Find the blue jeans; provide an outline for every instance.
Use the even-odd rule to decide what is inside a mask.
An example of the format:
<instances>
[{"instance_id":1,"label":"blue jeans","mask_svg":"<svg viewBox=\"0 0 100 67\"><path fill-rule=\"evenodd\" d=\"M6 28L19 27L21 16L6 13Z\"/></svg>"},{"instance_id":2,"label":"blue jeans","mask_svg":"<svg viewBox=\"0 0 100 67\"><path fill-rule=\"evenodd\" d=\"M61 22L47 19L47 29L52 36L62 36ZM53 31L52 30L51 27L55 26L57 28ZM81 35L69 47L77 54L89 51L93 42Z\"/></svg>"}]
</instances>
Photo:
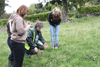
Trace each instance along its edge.
<instances>
[{"instance_id":1,"label":"blue jeans","mask_svg":"<svg viewBox=\"0 0 100 67\"><path fill-rule=\"evenodd\" d=\"M11 47L10 40L11 42L10 37L8 37L7 42L8 45L11 51L11 53L8 58L10 61L13 61L13 53Z\"/></svg>"},{"instance_id":2,"label":"blue jeans","mask_svg":"<svg viewBox=\"0 0 100 67\"><path fill-rule=\"evenodd\" d=\"M49 25L50 29L51 37L51 44L53 44L57 43L58 45L59 41L59 33L60 25L55 26L55 27L51 25ZM54 39L54 35L55 37L55 42Z\"/></svg>"}]
</instances>

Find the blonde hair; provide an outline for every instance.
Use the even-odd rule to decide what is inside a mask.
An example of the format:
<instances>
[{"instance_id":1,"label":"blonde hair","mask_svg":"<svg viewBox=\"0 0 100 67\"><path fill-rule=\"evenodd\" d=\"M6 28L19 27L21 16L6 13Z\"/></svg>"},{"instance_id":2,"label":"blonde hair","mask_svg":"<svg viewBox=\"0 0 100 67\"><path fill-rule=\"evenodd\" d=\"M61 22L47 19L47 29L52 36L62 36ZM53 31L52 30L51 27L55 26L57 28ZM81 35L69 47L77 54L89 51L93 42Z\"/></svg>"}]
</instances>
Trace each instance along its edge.
<instances>
[{"instance_id":1,"label":"blonde hair","mask_svg":"<svg viewBox=\"0 0 100 67\"><path fill-rule=\"evenodd\" d=\"M17 10L17 12L16 13L20 15L22 18L26 15L29 10L27 6L23 5L21 5Z\"/></svg>"},{"instance_id":2,"label":"blonde hair","mask_svg":"<svg viewBox=\"0 0 100 67\"><path fill-rule=\"evenodd\" d=\"M53 13L53 19L56 19L54 20L59 19L60 19L62 15L62 13L59 7L55 7L52 11L53 11L52 15Z\"/></svg>"}]
</instances>

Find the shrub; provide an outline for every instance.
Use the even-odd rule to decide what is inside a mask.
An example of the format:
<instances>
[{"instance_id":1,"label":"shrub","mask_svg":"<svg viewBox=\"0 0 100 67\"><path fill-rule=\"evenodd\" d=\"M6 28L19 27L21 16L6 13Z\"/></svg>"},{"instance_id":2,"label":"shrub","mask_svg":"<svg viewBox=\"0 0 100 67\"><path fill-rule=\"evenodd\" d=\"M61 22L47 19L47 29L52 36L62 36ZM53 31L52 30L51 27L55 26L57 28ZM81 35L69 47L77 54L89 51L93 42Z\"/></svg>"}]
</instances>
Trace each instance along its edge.
<instances>
[{"instance_id":1,"label":"shrub","mask_svg":"<svg viewBox=\"0 0 100 67\"><path fill-rule=\"evenodd\" d=\"M3 13L4 14L0 16L0 19L8 19L9 18L11 14Z\"/></svg>"},{"instance_id":2,"label":"shrub","mask_svg":"<svg viewBox=\"0 0 100 67\"><path fill-rule=\"evenodd\" d=\"M49 12L45 12L37 14L28 15L24 18L27 20L34 21L38 19L41 20L46 20L47 19L50 12L49 10Z\"/></svg>"},{"instance_id":3,"label":"shrub","mask_svg":"<svg viewBox=\"0 0 100 67\"><path fill-rule=\"evenodd\" d=\"M3 26L7 24L8 19L1 19L0 22L0 26Z\"/></svg>"},{"instance_id":4,"label":"shrub","mask_svg":"<svg viewBox=\"0 0 100 67\"><path fill-rule=\"evenodd\" d=\"M83 6L79 8L77 8L77 13L82 14L89 13L100 12L100 5L93 5L95 6L91 6L85 7Z\"/></svg>"},{"instance_id":5,"label":"shrub","mask_svg":"<svg viewBox=\"0 0 100 67\"><path fill-rule=\"evenodd\" d=\"M74 13L68 13L69 18L70 17L74 16Z\"/></svg>"}]
</instances>

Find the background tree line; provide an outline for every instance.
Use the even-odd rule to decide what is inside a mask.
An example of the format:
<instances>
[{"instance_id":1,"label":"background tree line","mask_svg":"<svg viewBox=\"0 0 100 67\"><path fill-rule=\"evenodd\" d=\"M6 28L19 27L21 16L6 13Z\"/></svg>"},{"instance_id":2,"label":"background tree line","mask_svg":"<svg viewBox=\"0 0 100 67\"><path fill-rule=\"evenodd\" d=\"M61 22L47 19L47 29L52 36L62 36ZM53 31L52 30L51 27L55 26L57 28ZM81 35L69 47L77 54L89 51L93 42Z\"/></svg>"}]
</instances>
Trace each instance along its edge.
<instances>
[{"instance_id":1,"label":"background tree line","mask_svg":"<svg viewBox=\"0 0 100 67\"><path fill-rule=\"evenodd\" d=\"M73 10L80 8L82 7L80 6L85 6L86 3L94 5L99 5L100 4L100 0L42 0L44 1L40 2L40 0L39 1L40 3L36 4L32 4L29 6L29 10L28 15L41 13L51 11L55 6L56 8L56 6L61 8L62 12L62 21L65 22L68 20L68 15L70 14L67 14L71 12L75 13L75 11ZM7 2L5 1L10 2L7 0L0 0L0 18L3 18L4 19L8 17L9 16L6 12L5 14L5 10L4 10L6 5L7 6L9 5L5 3ZM45 2L46 4L44 7L42 3Z\"/></svg>"}]
</instances>

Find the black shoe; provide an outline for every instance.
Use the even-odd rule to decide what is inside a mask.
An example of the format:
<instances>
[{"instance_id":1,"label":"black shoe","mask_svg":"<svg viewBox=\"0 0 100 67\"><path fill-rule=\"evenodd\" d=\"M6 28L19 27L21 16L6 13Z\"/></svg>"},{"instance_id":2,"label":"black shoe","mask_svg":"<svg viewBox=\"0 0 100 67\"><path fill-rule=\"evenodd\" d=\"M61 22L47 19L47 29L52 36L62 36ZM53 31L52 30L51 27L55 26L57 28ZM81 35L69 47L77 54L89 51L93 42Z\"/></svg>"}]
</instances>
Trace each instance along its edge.
<instances>
[{"instance_id":1,"label":"black shoe","mask_svg":"<svg viewBox=\"0 0 100 67\"><path fill-rule=\"evenodd\" d=\"M34 50L32 53L31 51L31 55L37 54Z\"/></svg>"},{"instance_id":2,"label":"black shoe","mask_svg":"<svg viewBox=\"0 0 100 67\"><path fill-rule=\"evenodd\" d=\"M26 53L27 58L30 58L32 56Z\"/></svg>"},{"instance_id":3,"label":"black shoe","mask_svg":"<svg viewBox=\"0 0 100 67\"><path fill-rule=\"evenodd\" d=\"M59 44L56 45L59 47Z\"/></svg>"},{"instance_id":4,"label":"black shoe","mask_svg":"<svg viewBox=\"0 0 100 67\"><path fill-rule=\"evenodd\" d=\"M13 67L13 61L10 61L9 59L8 67Z\"/></svg>"},{"instance_id":5,"label":"black shoe","mask_svg":"<svg viewBox=\"0 0 100 67\"><path fill-rule=\"evenodd\" d=\"M59 46L59 44L57 43L56 44L55 42L54 47L56 50Z\"/></svg>"}]
</instances>

